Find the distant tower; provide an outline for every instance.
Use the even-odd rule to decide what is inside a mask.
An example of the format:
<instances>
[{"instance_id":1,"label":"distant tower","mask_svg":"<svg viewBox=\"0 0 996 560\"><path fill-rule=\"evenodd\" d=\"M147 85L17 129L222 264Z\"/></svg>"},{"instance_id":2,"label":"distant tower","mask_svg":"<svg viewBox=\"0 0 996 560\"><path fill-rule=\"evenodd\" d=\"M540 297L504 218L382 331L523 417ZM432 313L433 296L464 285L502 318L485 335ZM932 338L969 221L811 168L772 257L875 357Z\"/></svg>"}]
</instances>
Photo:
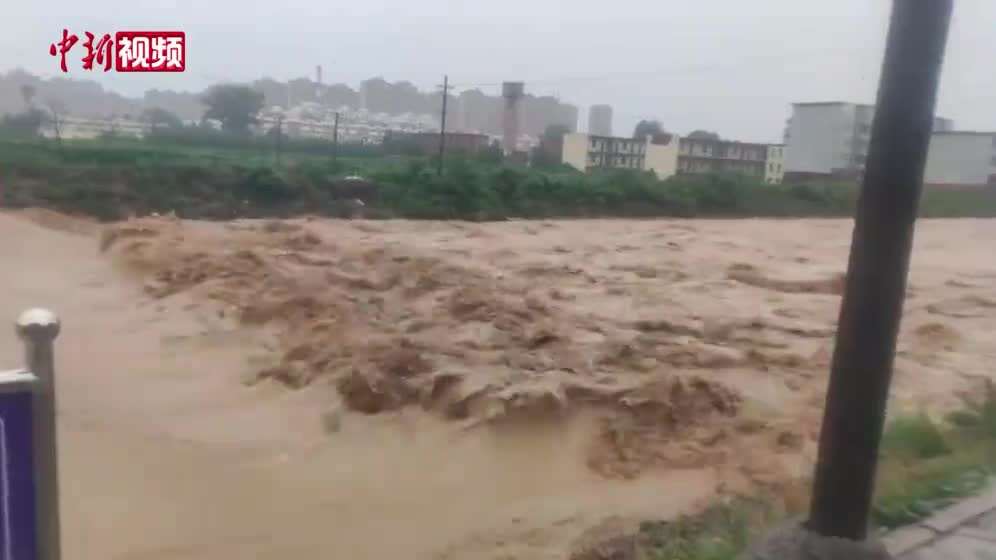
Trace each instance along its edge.
<instances>
[{"instance_id":1,"label":"distant tower","mask_svg":"<svg viewBox=\"0 0 996 560\"><path fill-rule=\"evenodd\" d=\"M612 136L612 125L613 111L611 106L602 104L590 106L588 122L588 131L590 135L607 136Z\"/></svg>"},{"instance_id":2,"label":"distant tower","mask_svg":"<svg viewBox=\"0 0 996 560\"><path fill-rule=\"evenodd\" d=\"M568 128L569 132L574 133L578 131L578 109L576 106L569 104L560 104L560 113L561 117L558 122Z\"/></svg>"},{"instance_id":3,"label":"distant tower","mask_svg":"<svg viewBox=\"0 0 996 560\"><path fill-rule=\"evenodd\" d=\"M316 69L316 77L315 81L316 87L316 94L315 96L316 100L321 100L322 94L322 66L317 64Z\"/></svg>"},{"instance_id":4,"label":"distant tower","mask_svg":"<svg viewBox=\"0 0 996 560\"><path fill-rule=\"evenodd\" d=\"M521 99L524 94L524 82L504 82L502 85L502 95L504 99L503 124L503 150L506 156L513 154L516 150L520 127L520 111Z\"/></svg>"}]
</instances>

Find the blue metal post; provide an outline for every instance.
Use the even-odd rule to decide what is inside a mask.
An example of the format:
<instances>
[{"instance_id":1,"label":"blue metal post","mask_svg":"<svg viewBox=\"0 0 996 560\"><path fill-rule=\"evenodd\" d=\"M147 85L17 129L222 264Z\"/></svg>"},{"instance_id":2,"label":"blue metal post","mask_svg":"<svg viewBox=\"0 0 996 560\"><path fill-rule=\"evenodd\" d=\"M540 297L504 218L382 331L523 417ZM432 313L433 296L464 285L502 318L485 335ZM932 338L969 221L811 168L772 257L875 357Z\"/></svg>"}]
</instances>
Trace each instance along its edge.
<instances>
[{"instance_id":1,"label":"blue metal post","mask_svg":"<svg viewBox=\"0 0 996 560\"><path fill-rule=\"evenodd\" d=\"M23 481L31 481L24 488L33 488L35 500L19 504L11 503L12 509L6 512L9 519L17 522L10 525L12 532L15 527L28 527L29 518L34 517L35 555L26 549L23 554L0 558L7 560L35 559L40 560L61 560L56 421L56 399L53 344L60 331L60 322L54 313L43 309L31 309L23 313L16 321L16 330L25 345L27 372L20 374L27 377L13 384L15 391L4 396L9 399L10 423L9 441L17 445L31 445L22 448L21 455L11 455L11 473L15 474L28 467L33 476L17 474ZM29 540L26 533L22 540Z\"/></svg>"}]
</instances>

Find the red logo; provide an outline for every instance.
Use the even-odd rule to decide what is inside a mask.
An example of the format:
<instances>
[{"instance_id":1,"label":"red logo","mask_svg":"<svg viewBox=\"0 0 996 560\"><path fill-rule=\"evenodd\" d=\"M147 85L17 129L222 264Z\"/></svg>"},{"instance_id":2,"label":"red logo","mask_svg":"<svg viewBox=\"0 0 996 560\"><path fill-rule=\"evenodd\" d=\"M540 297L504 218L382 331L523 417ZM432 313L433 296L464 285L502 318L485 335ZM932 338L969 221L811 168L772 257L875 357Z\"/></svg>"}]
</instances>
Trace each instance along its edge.
<instances>
[{"instance_id":1,"label":"red logo","mask_svg":"<svg viewBox=\"0 0 996 560\"><path fill-rule=\"evenodd\" d=\"M98 64L103 64L105 72L109 70L111 66L113 57L112 53L114 45L109 34L104 34L95 47L93 43L94 35L89 32L85 32L87 39L84 44L84 48L87 50L87 55L83 57L83 68L86 70L91 70L95 59Z\"/></svg>"},{"instance_id":2,"label":"red logo","mask_svg":"<svg viewBox=\"0 0 996 560\"><path fill-rule=\"evenodd\" d=\"M185 68L185 56L186 52L185 33L178 31L141 32L132 31L116 32L115 41L117 52L115 59L115 69L119 72L183 72Z\"/></svg>"},{"instance_id":3,"label":"red logo","mask_svg":"<svg viewBox=\"0 0 996 560\"><path fill-rule=\"evenodd\" d=\"M113 41L110 34L104 34L98 39L93 33L85 32L87 38L82 45L86 52L81 60L83 70L92 71L95 63L106 72L113 68L118 72L184 72L186 65L186 48L185 33L181 31L121 31L114 34ZM80 38L64 28L61 41L51 44L49 50L50 56L60 56L60 66L63 72L68 72L67 55Z\"/></svg>"},{"instance_id":4,"label":"red logo","mask_svg":"<svg viewBox=\"0 0 996 560\"><path fill-rule=\"evenodd\" d=\"M66 60L66 56L70 50L78 41L78 37L74 34L69 34L68 30L64 29L62 33L62 40L58 42L58 46L54 43L50 45L49 52L51 56L61 56L61 68L63 72L68 72Z\"/></svg>"}]
</instances>

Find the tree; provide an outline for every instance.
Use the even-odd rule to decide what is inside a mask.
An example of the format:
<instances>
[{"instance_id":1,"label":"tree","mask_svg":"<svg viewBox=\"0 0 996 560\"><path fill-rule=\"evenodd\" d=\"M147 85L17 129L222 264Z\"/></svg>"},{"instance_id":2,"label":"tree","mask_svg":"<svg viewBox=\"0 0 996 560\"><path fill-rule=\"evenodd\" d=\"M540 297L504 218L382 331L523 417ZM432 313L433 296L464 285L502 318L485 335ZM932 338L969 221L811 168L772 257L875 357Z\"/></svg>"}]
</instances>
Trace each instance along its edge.
<instances>
[{"instance_id":1,"label":"tree","mask_svg":"<svg viewBox=\"0 0 996 560\"><path fill-rule=\"evenodd\" d=\"M661 123L656 120L641 120L636 126L634 132L633 137L638 139L640 138L644 138L649 135L652 136L656 136L664 132Z\"/></svg>"},{"instance_id":2,"label":"tree","mask_svg":"<svg viewBox=\"0 0 996 560\"><path fill-rule=\"evenodd\" d=\"M568 126L561 124L549 124L546 128L543 134L543 140L554 142L560 141L564 135L570 133L570 129Z\"/></svg>"},{"instance_id":3,"label":"tree","mask_svg":"<svg viewBox=\"0 0 996 560\"><path fill-rule=\"evenodd\" d=\"M563 137L570 132L570 128L562 124L551 124L546 127L540 141L540 145L533 150L531 161L533 166L540 167L554 166L562 163Z\"/></svg>"},{"instance_id":4,"label":"tree","mask_svg":"<svg viewBox=\"0 0 996 560\"><path fill-rule=\"evenodd\" d=\"M28 84L22 84L20 87L20 91L23 99L28 109L31 109L32 107L33 100L37 92L35 86Z\"/></svg>"},{"instance_id":5,"label":"tree","mask_svg":"<svg viewBox=\"0 0 996 560\"><path fill-rule=\"evenodd\" d=\"M253 81L250 87L264 94L264 101L267 106L276 105L286 107L288 101L289 93L287 84L280 82L268 77Z\"/></svg>"},{"instance_id":6,"label":"tree","mask_svg":"<svg viewBox=\"0 0 996 560\"><path fill-rule=\"evenodd\" d=\"M501 164L503 160L503 151L499 142L494 140L488 147L481 149L477 156L477 160L480 162L490 164Z\"/></svg>"},{"instance_id":7,"label":"tree","mask_svg":"<svg viewBox=\"0 0 996 560\"><path fill-rule=\"evenodd\" d=\"M257 122L257 115L263 106L264 97L262 93L247 86L227 84L213 86L203 95L202 101L207 107L203 119L215 119L221 122L223 131L235 134L248 135L250 125Z\"/></svg>"},{"instance_id":8,"label":"tree","mask_svg":"<svg viewBox=\"0 0 996 560\"><path fill-rule=\"evenodd\" d=\"M292 105L296 105L303 102L309 102L316 101L316 96L317 84L308 78L296 78L288 82L286 86L289 97Z\"/></svg>"},{"instance_id":9,"label":"tree","mask_svg":"<svg viewBox=\"0 0 996 560\"><path fill-rule=\"evenodd\" d=\"M359 108L359 96L357 92L348 86L343 84L335 84L327 86L323 86L322 103L331 107L337 108L345 105L354 108Z\"/></svg>"},{"instance_id":10,"label":"tree","mask_svg":"<svg viewBox=\"0 0 996 560\"><path fill-rule=\"evenodd\" d=\"M53 98L46 99L46 105L49 111L49 117L51 120L53 127L56 141L60 154L62 150L61 133L62 118L66 111L65 105L61 100Z\"/></svg>"},{"instance_id":11,"label":"tree","mask_svg":"<svg viewBox=\"0 0 996 560\"><path fill-rule=\"evenodd\" d=\"M141 121L149 125L152 129L165 128L177 129L183 127L183 122L176 114L158 107L151 107L144 110L141 115Z\"/></svg>"},{"instance_id":12,"label":"tree","mask_svg":"<svg viewBox=\"0 0 996 560\"><path fill-rule=\"evenodd\" d=\"M6 115L0 120L0 129L5 130L17 135L33 136L38 134L40 128L45 121L45 113L41 110L36 108L32 108L22 113Z\"/></svg>"},{"instance_id":13,"label":"tree","mask_svg":"<svg viewBox=\"0 0 996 560\"><path fill-rule=\"evenodd\" d=\"M688 134L688 138L694 139L705 140L720 140L720 136L718 133L702 130L696 130Z\"/></svg>"}]
</instances>

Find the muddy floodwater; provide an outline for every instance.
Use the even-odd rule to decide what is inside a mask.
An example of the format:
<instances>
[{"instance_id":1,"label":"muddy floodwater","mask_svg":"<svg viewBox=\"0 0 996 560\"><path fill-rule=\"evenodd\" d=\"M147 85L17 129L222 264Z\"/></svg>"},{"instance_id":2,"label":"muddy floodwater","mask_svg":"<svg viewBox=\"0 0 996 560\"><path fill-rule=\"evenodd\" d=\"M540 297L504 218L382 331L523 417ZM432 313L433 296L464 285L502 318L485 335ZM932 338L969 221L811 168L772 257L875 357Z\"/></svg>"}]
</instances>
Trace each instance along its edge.
<instances>
[{"instance_id":1,"label":"muddy floodwater","mask_svg":"<svg viewBox=\"0 0 996 560\"><path fill-rule=\"evenodd\" d=\"M600 220L475 223L303 219L214 223L148 218L105 226L40 210L0 213L0 317L14 318L23 308L39 305L55 309L65 322L57 344L64 551L67 560L222 560L303 558L562 559L591 531L689 512L721 494L743 492L777 495L811 470L851 233L849 220ZM996 220L925 220L918 224L890 409L943 413L996 375ZM20 366L21 350L12 330L0 338L0 368Z\"/></svg>"}]
</instances>

